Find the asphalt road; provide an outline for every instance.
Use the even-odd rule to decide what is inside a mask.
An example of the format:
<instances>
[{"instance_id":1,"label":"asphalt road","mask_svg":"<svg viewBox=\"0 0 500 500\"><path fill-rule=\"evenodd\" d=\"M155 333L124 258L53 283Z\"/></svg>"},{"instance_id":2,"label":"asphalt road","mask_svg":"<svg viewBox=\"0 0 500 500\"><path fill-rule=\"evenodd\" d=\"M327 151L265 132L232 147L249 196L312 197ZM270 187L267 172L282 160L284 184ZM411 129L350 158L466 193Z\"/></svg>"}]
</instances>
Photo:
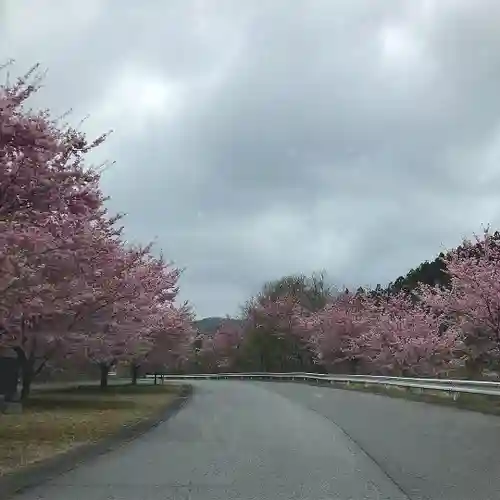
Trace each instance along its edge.
<instances>
[{"instance_id":1,"label":"asphalt road","mask_svg":"<svg viewBox=\"0 0 500 500\"><path fill-rule=\"evenodd\" d=\"M297 384L226 381L198 381L192 401L174 417L141 438L76 469L44 485L17 496L15 500L160 500L179 499L204 500L297 499L320 500L497 500L500 496L500 418L425 404L392 399L374 395Z\"/></svg>"}]
</instances>

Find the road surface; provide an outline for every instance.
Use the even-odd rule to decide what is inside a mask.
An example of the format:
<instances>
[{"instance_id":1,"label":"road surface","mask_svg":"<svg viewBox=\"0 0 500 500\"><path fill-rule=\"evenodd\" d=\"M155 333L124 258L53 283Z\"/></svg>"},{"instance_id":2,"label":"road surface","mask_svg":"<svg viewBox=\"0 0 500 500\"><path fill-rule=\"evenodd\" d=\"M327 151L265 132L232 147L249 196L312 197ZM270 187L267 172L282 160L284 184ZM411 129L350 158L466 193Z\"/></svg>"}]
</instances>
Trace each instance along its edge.
<instances>
[{"instance_id":1,"label":"road surface","mask_svg":"<svg viewBox=\"0 0 500 500\"><path fill-rule=\"evenodd\" d=\"M140 438L37 488L16 496L15 500L182 500L258 500L327 500L497 500L500 496L500 418L471 412L366 394L300 384L228 381L196 381L193 400L171 419Z\"/></svg>"}]
</instances>

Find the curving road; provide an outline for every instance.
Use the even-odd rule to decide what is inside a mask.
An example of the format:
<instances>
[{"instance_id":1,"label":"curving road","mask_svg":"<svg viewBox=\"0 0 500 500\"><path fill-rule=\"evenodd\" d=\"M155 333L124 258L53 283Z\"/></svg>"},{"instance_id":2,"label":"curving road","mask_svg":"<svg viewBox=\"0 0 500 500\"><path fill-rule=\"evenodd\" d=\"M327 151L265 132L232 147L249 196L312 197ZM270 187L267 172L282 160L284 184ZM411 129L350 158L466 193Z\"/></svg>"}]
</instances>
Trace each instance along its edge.
<instances>
[{"instance_id":1,"label":"curving road","mask_svg":"<svg viewBox=\"0 0 500 500\"><path fill-rule=\"evenodd\" d=\"M209 500L292 500L297 499L320 500L497 500L500 496L500 418L466 411L388 398L382 396L290 383L259 383L232 381L196 381L193 400L174 417L141 438L76 469L46 484L15 497L16 500L168 500L172 499Z\"/></svg>"}]
</instances>

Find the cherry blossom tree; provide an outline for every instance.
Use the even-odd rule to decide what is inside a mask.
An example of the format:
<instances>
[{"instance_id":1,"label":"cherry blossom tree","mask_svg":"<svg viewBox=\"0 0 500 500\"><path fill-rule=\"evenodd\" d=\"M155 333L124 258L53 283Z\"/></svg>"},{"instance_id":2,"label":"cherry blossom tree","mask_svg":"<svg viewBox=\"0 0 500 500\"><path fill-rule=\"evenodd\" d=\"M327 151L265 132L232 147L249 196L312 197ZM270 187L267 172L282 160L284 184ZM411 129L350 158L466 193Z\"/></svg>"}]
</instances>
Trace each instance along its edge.
<instances>
[{"instance_id":1,"label":"cherry blossom tree","mask_svg":"<svg viewBox=\"0 0 500 500\"><path fill-rule=\"evenodd\" d=\"M421 287L419 294L421 300L433 310L444 315L443 324L457 325L464 334L463 353L470 376L480 375L483 369L497 366L500 359L500 246L498 242L498 233L490 234L489 229L485 229L482 236L475 236L473 240L465 240L459 248L448 253L445 259L446 268L450 278L450 288Z\"/></svg>"},{"instance_id":2,"label":"cherry blossom tree","mask_svg":"<svg viewBox=\"0 0 500 500\"><path fill-rule=\"evenodd\" d=\"M217 368L226 371L231 371L238 365L238 356L244 340L244 331L242 326L230 321L224 321L219 327L205 347L205 349L210 348L217 361L216 362Z\"/></svg>"},{"instance_id":3,"label":"cherry blossom tree","mask_svg":"<svg viewBox=\"0 0 500 500\"><path fill-rule=\"evenodd\" d=\"M79 326L84 329L80 334L85 346L86 354L91 361L98 363L101 369L101 385L106 386L109 369L120 360L132 362L146 354L150 349L154 340L153 334L158 328L159 321L165 326L168 319L173 320L173 316L167 314L166 307L171 306L177 294L177 283L180 271L165 263L162 257L156 258L151 255L148 248L122 249L119 255L115 255L115 266L108 267L108 274L99 278L101 289L97 287L96 282L92 285L95 292L92 302L86 304L84 317L86 321Z\"/></svg>"},{"instance_id":4,"label":"cherry blossom tree","mask_svg":"<svg viewBox=\"0 0 500 500\"><path fill-rule=\"evenodd\" d=\"M313 313L302 310L296 310L296 318L297 329L313 348L316 362L325 368L328 372L343 370L356 373L362 358L359 351L359 337L368 330L372 319L363 297L345 291L328 302L323 309Z\"/></svg>"},{"instance_id":5,"label":"cherry blossom tree","mask_svg":"<svg viewBox=\"0 0 500 500\"><path fill-rule=\"evenodd\" d=\"M431 310L426 306L403 292L396 295L377 295L361 293L352 294L347 291L334 299L321 310L309 315L299 315L297 323L301 329L307 332L314 349L317 362L331 372L407 375L436 375L455 366L457 353L461 346L459 332L453 325L443 332L443 315Z\"/></svg>"},{"instance_id":6,"label":"cherry blossom tree","mask_svg":"<svg viewBox=\"0 0 500 500\"><path fill-rule=\"evenodd\" d=\"M106 134L89 143L85 135L52 119L48 111L37 113L24 109L27 99L38 90L40 81L34 68L14 84L0 86L0 291L0 347L14 348L21 365L24 397L28 394L33 377L50 361L70 356L83 357L100 364L102 385L106 385L109 368L118 360L130 360L142 356L149 351L159 326L171 332L180 324L171 310L176 296L179 271L159 258L151 257L151 246L133 248L122 238L122 228L116 226L123 215L109 216L103 204L106 200L99 187L100 173L85 164L86 155L105 140Z\"/></svg>"},{"instance_id":7,"label":"cherry blossom tree","mask_svg":"<svg viewBox=\"0 0 500 500\"><path fill-rule=\"evenodd\" d=\"M190 304L186 302L180 306L170 303L161 307L151 332L151 346L143 356L136 357L131 364L132 379L137 378L139 368L143 366L148 370L155 372L161 372L181 369L190 359L192 346L196 333L193 323L193 313Z\"/></svg>"},{"instance_id":8,"label":"cherry blossom tree","mask_svg":"<svg viewBox=\"0 0 500 500\"><path fill-rule=\"evenodd\" d=\"M355 339L354 349L372 374L388 374L402 376L415 376L438 375L456 367L457 355L461 348L460 331L453 325L443 332L443 314L431 311L426 305L415 301L406 293L401 292L382 301L365 300L365 307L368 313L368 328Z\"/></svg>"},{"instance_id":9,"label":"cherry blossom tree","mask_svg":"<svg viewBox=\"0 0 500 500\"><path fill-rule=\"evenodd\" d=\"M28 386L35 371L41 369L60 344L58 336L43 327L44 323L51 323L53 316L58 314L61 303L55 300L55 292L69 275L76 272L80 254L84 252L82 240L103 217L105 212L102 206L104 198L98 187L99 173L83 165L84 155L104 141L105 135L89 143L84 135L71 128L60 128L47 111L36 114L24 109L25 101L39 88L39 82L33 78L36 67L13 85L0 86L0 288L2 292L0 302L1 346L15 349L22 368L23 378ZM65 308L71 306L71 296L66 298ZM40 359L40 366L35 369L35 359ZM113 223L117 219L108 219Z\"/></svg>"},{"instance_id":10,"label":"cherry blossom tree","mask_svg":"<svg viewBox=\"0 0 500 500\"><path fill-rule=\"evenodd\" d=\"M252 307L248 309L245 325L246 332L244 349L246 357L253 359L258 368L265 371L284 371L288 369L299 369L310 365L310 354L307 342L303 337L304 332L296 327L297 309L302 309L296 298L292 295L284 294L283 296L273 297L263 297Z\"/></svg>"},{"instance_id":11,"label":"cherry blossom tree","mask_svg":"<svg viewBox=\"0 0 500 500\"><path fill-rule=\"evenodd\" d=\"M304 275L291 275L265 284L260 294L249 301L243 311L246 332L242 358L247 366L265 370L307 370L314 369L313 355L309 341L304 336L309 330L297 328L296 321L298 313L306 315L321 309L329 299L334 291L327 285L324 273L318 273L309 278Z\"/></svg>"}]
</instances>

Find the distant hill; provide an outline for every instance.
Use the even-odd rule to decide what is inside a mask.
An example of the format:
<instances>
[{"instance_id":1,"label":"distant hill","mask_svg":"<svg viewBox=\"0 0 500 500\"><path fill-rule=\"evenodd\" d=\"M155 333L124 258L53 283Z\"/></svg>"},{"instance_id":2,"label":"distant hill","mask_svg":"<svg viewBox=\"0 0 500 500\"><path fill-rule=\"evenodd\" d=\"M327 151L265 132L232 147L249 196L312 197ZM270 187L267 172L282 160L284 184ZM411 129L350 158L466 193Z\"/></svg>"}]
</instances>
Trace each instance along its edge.
<instances>
[{"instance_id":1,"label":"distant hill","mask_svg":"<svg viewBox=\"0 0 500 500\"><path fill-rule=\"evenodd\" d=\"M209 317L193 322L200 333L205 333L210 334L215 332L220 325L224 322L229 322L238 325L242 323L242 321L237 319L232 318L216 317Z\"/></svg>"}]
</instances>

